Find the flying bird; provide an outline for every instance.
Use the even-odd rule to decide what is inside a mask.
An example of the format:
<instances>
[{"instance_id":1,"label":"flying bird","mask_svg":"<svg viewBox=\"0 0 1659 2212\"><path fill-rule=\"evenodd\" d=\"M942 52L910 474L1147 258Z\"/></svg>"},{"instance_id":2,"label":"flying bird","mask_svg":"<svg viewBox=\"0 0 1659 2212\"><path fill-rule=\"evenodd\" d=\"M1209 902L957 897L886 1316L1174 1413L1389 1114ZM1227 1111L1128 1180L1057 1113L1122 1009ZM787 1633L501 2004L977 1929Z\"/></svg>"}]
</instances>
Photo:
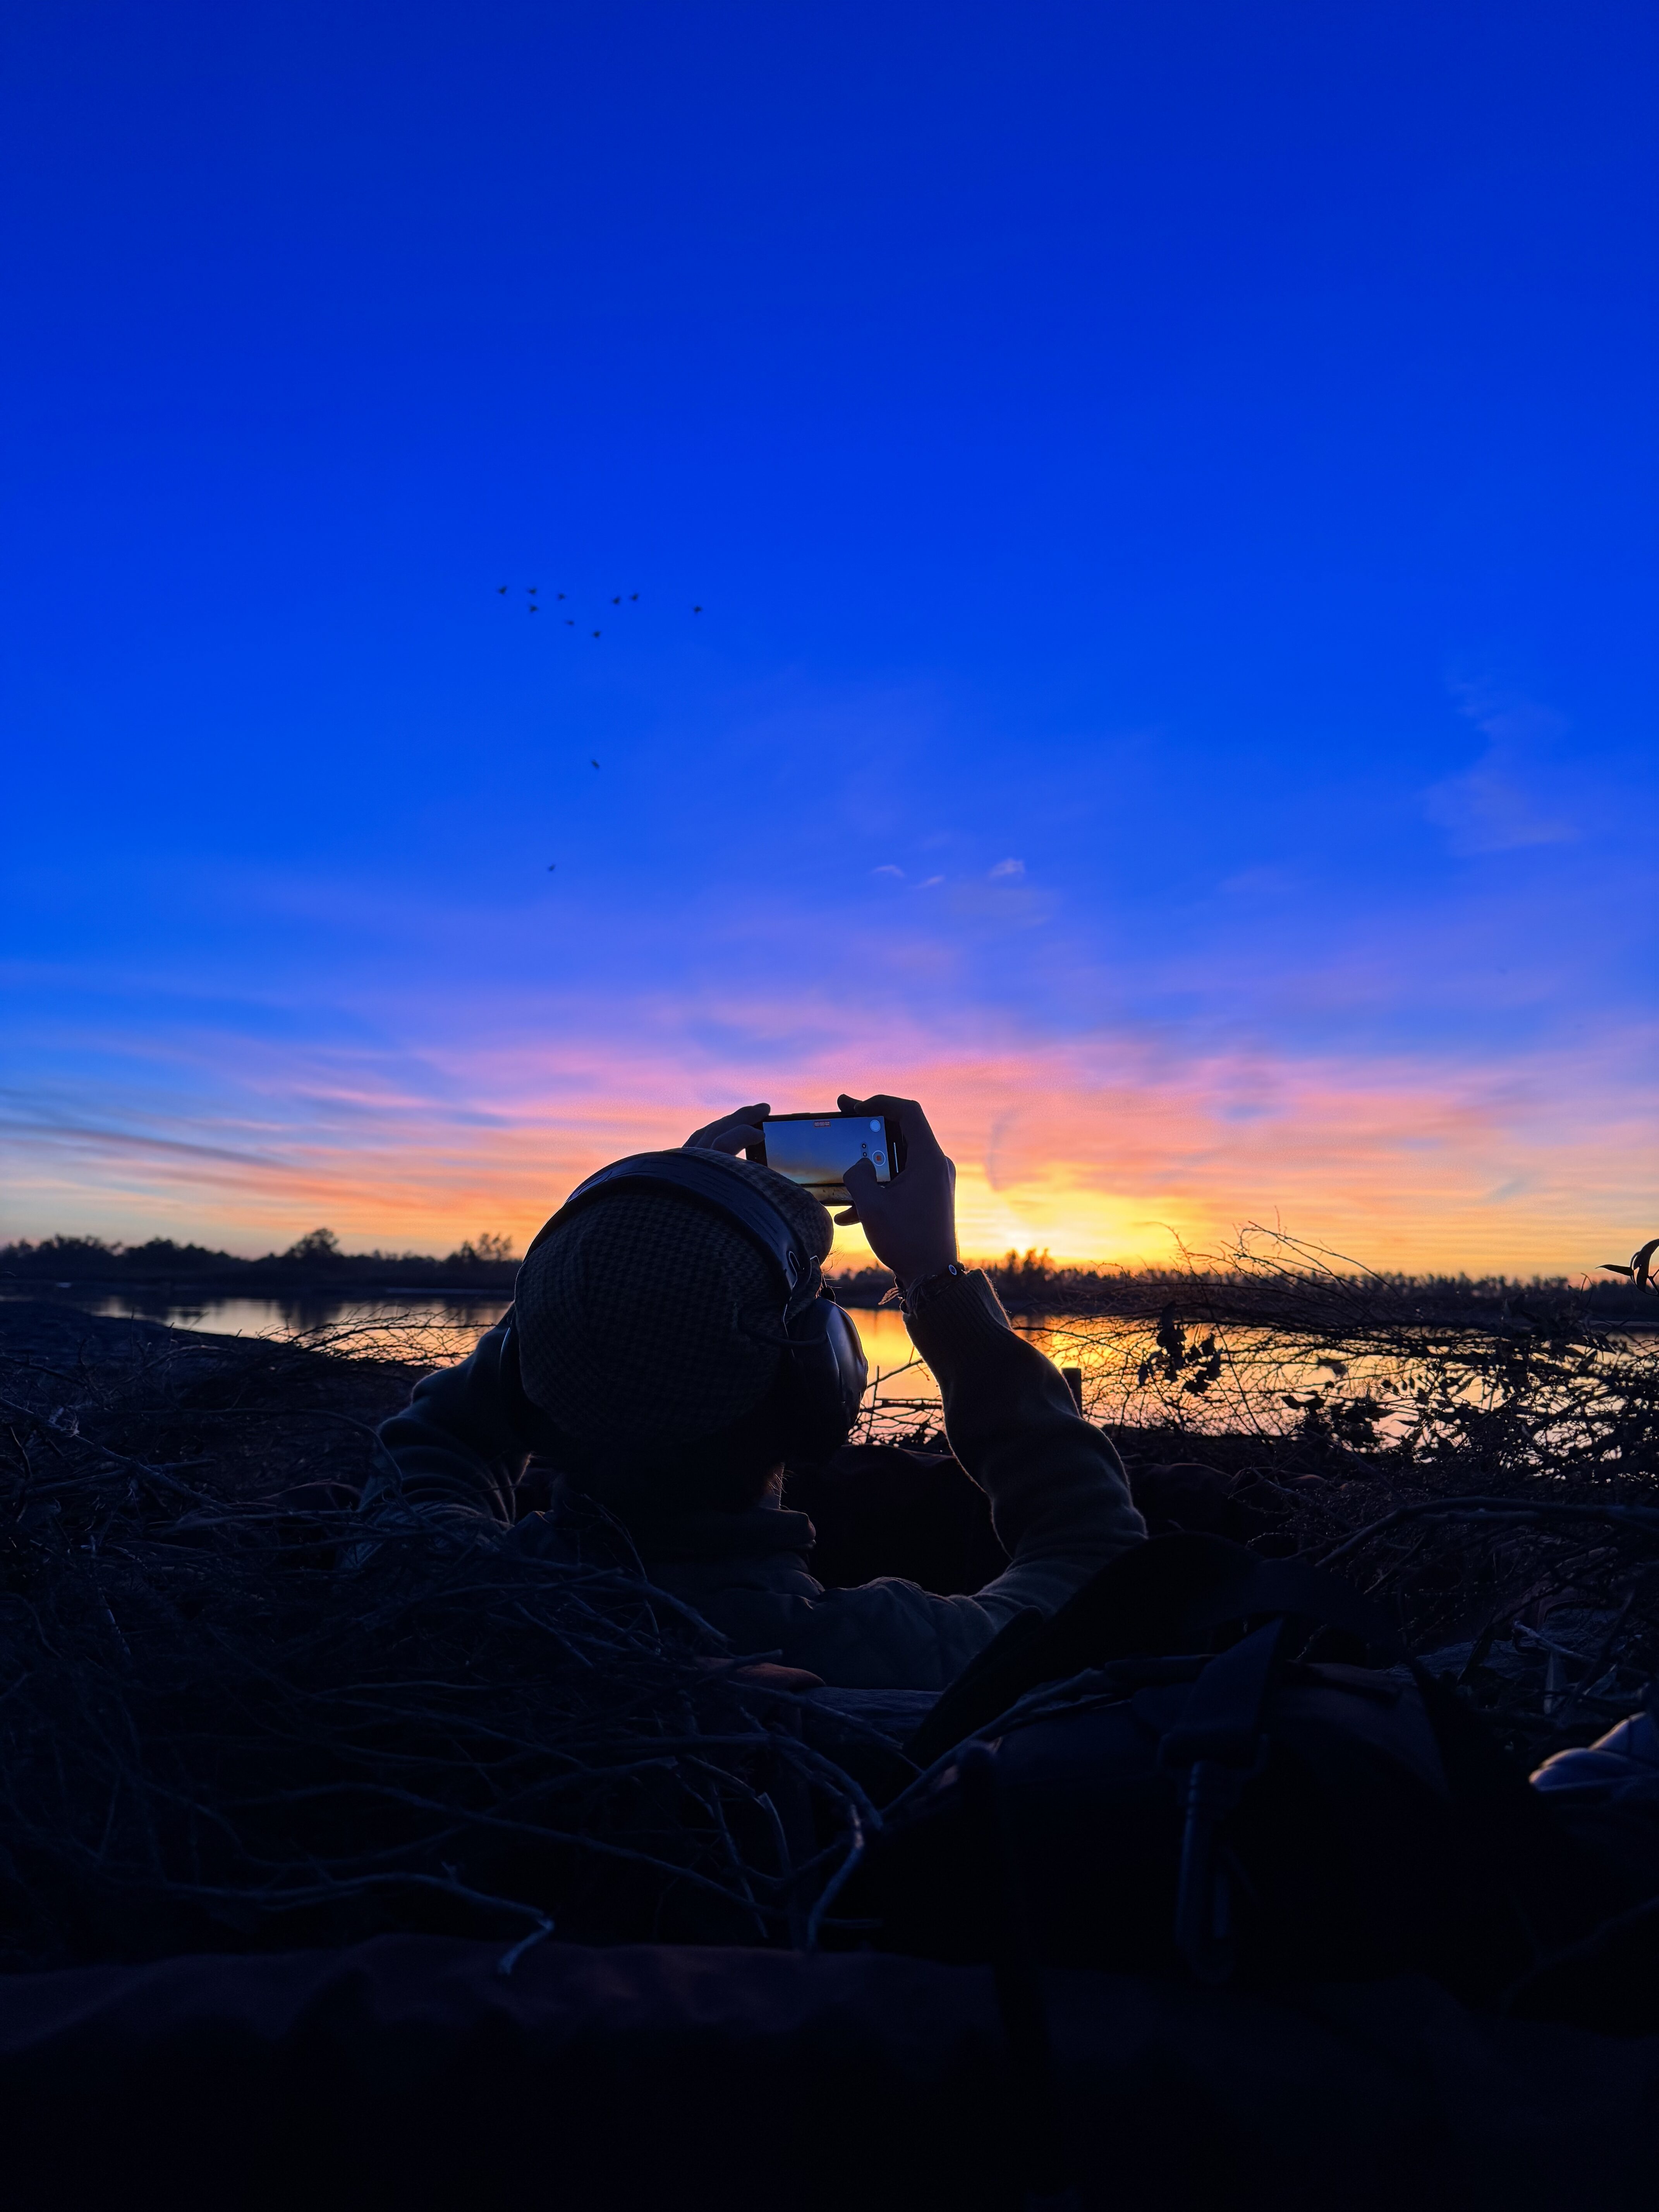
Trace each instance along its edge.
<instances>
[{"instance_id":1,"label":"flying bird","mask_svg":"<svg viewBox=\"0 0 1659 2212\"><path fill-rule=\"evenodd\" d=\"M599 767L599 763L595 759L591 759L591 765L597 770Z\"/></svg>"},{"instance_id":2,"label":"flying bird","mask_svg":"<svg viewBox=\"0 0 1659 2212\"><path fill-rule=\"evenodd\" d=\"M611 604L617 605L620 605L622 602L620 596L617 596L612 598Z\"/></svg>"},{"instance_id":3,"label":"flying bird","mask_svg":"<svg viewBox=\"0 0 1659 2212\"><path fill-rule=\"evenodd\" d=\"M693 606L692 611L694 614L700 614L703 610L700 605Z\"/></svg>"},{"instance_id":4,"label":"flying bird","mask_svg":"<svg viewBox=\"0 0 1659 2212\"><path fill-rule=\"evenodd\" d=\"M565 625L574 627L574 618L564 618Z\"/></svg>"},{"instance_id":5,"label":"flying bird","mask_svg":"<svg viewBox=\"0 0 1659 2212\"><path fill-rule=\"evenodd\" d=\"M533 613L540 611L538 604L532 603L527 611Z\"/></svg>"},{"instance_id":6,"label":"flying bird","mask_svg":"<svg viewBox=\"0 0 1659 2212\"><path fill-rule=\"evenodd\" d=\"M600 638L601 633L598 629L592 631L592 635L596 639Z\"/></svg>"},{"instance_id":7,"label":"flying bird","mask_svg":"<svg viewBox=\"0 0 1659 2212\"><path fill-rule=\"evenodd\" d=\"M629 594L630 602L637 602L639 599L640 595L637 592Z\"/></svg>"},{"instance_id":8,"label":"flying bird","mask_svg":"<svg viewBox=\"0 0 1659 2212\"><path fill-rule=\"evenodd\" d=\"M557 599L562 601L568 596L561 591L556 596Z\"/></svg>"},{"instance_id":9,"label":"flying bird","mask_svg":"<svg viewBox=\"0 0 1659 2212\"><path fill-rule=\"evenodd\" d=\"M547 872L552 872L556 871L556 864L549 864Z\"/></svg>"},{"instance_id":10,"label":"flying bird","mask_svg":"<svg viewBox=\"0 0 1659 2212\"><path fill-rule=\"evenodd\" d=\"M497 587L499 594L505 595L507 592L509 587L506 586Z\"/></svg>"}]
</instances>

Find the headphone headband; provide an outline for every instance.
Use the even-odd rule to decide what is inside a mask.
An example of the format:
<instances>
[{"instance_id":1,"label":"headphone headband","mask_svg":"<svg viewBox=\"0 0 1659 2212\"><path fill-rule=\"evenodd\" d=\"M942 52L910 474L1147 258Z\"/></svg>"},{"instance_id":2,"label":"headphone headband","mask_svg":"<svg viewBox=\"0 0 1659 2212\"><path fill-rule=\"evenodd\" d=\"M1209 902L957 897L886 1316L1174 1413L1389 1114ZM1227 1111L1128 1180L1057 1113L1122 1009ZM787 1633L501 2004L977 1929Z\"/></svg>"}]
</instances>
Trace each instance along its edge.
<instances>
[{"instance_id":1,"label":"headphone headband","mask_svg":"<svg viewBox=\"0 0 1659 2212\"><path fill-rule=\"evenodd\" d=\"M809 1272L809 1262L794 1233L767 1194L742 1174L712 1165L714 1156L681 1152L617 1162L601 1170L578 1186L533 1241L531 1249L592 1199L627 1188L658 1189L698 1202L726 1218L779 1268L791 1297Z\"/></svg>"}]
</instances>

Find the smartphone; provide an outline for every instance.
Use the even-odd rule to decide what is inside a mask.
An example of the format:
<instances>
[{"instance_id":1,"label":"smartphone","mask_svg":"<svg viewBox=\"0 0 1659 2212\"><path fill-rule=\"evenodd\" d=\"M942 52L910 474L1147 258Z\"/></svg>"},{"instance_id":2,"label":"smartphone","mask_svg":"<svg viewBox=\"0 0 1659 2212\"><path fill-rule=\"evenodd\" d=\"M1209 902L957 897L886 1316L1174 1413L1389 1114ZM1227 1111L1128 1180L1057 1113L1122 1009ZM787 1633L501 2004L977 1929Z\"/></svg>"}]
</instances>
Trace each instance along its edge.
<instances>
[{"instance_id":1,"label":"smartphone","mask_svg":"<svg viewBox=\"0 0 1659 2212\"><path fill-rule=\"evenodd\" d=\"M827 1206L850 1203L842 1178L848 1167L860 1158L870 1160L879 1182L890 1181L896 1163L893 1137L886 1118L830 1112L770 1115L762 1122L763 1143L758 1152L751 1147L747 1155L803 1186Z\"/></svg>"}]
</instances>

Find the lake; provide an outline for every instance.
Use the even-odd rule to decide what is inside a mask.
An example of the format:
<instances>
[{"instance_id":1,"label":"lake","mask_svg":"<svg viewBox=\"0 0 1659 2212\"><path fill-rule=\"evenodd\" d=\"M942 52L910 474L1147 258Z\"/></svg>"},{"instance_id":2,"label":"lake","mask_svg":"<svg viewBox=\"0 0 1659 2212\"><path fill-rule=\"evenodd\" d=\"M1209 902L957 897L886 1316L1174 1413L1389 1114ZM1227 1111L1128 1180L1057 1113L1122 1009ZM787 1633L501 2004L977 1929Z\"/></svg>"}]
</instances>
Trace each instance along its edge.
<instances>
[{"instance_id":1,"label":"lake","mask_svg":"<svg viewBox=\"0 0 1659 2212\"><path fill-rule=\"evenodd\" d=\"M1015 1328L1060 1364L1081 1369L1085 1412L1103 1421L1160 1424L1173 1420L1189 1429L1282 1428L1293 1415L1295 1398L1313 1395L1332 1401L1371 1392L1394 1403L1382 1431L1398 1430L1409 1417L1394 1360L1351 1351L1335 1358L1330 1347L1244 1325L1216 1331L1212 1376L1203 1380L1204 1331L1194 1327L1184 1368L1164 1373L1152 1322L1144 1318L1020 1316ZM319 1294L270 1297L86 1291L18 1285L0 1291L0 1297L34 1296L100 1316L139 1317L185 1329L303 1343L322 1349L436 1367L465 1357L509 1303L498 1293L479 1296L415 1292L350 1298ZM903 1430L908 1407L920 1421L939 1403L938 1383L912 1347L902 1313L890 1308L849 1308L869 1361L880 1427L889 1434Z\"/></svg>"},{"instance_id":2,"label":"lake","mask_svg":"<svg viewBox=\"0 0 1659 2212\"><path fill-rule=\"evenodd\" d=\"M464 1358L506 1310L509 1301L500 1296L472 1297L416 1293L345 1299L320 1295L280 1297L212 1297L198 1300L139 1292L66 1293L45 1288L9 1289L0 1296L33 1295L100 1316L137 1317L182 1329L305 1343L349 1352L368 1353L436 1366ZM881 1399L939 1401L935 1380L917 1358L898 1310L851 1310Z\"/></svg>"}]
</instances>

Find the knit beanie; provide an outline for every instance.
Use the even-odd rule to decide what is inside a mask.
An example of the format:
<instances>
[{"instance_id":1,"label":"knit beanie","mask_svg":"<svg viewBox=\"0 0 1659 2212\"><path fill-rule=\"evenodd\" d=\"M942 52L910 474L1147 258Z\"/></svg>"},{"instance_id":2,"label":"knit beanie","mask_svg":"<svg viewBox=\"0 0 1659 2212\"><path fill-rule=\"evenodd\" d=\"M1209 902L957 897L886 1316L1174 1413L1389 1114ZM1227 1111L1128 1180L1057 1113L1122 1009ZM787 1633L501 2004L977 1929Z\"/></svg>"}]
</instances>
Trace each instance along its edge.
<instances>
[{"instance_id":1,"label":"knit beanie","mask_svg":"<svg viewBox=\"0 0 1659 2212\"><path fill-rule=\"evenodd\" d=\"M529 1398L577 1442L636 1454L657 1445L671 1449L718 1435L758 1407L778 1377L786 1344L784 1291L776 1270L740 1230L691 1196L664 1189L623 1188L589 1201L530 1250L518 1273L514 1304L521 1381ZM834 1233L829 1212L800 1187L765 1167L705 1152L698 1156L720 1170L759 1182L794 1231L811 1262L787 1301L792 1312L816 1297ZM647 1166L665 1155L645 1153L627 1164Z\"/></svg>"}]
</instances>

